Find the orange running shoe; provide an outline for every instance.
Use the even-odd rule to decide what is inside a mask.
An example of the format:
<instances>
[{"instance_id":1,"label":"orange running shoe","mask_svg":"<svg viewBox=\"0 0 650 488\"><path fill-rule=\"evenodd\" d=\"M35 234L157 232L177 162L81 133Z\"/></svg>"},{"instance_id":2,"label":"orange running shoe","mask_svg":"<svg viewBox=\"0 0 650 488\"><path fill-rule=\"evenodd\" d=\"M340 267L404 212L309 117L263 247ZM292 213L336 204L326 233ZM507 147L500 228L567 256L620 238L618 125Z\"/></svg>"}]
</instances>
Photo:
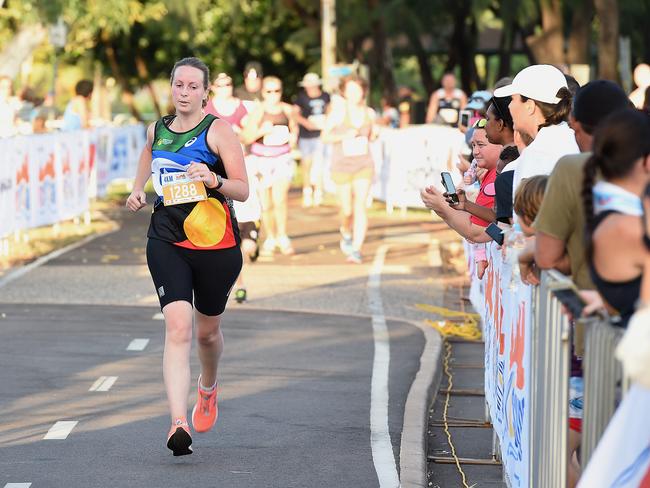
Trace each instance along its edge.
<instances>
[{"instance_id":1,"label":"orange running shoe","mask_svg":"<svg viewBox=\"0 0 650 488\"><path fill-rule=\"evenodd\" d=\"M218 415L217 396L217 390L216 385L212 391L205 391L201 386L201 379L199 375L198 386L198 395L197 402L192 411L192 421L194 429L198 432L201 433L209 431L213 427L217 420Z\"/></svg>"},{"instance_id":2,"label":"orange running shoe","mask_svg":"<svg viewBox=\"0 0 650 488\"><path fill-rule=\"evenodd\" d=\"M168 435L167 446L172 451L174 456L179 456L188 455L194 453L191 447L192 441L189 425L185 418L176 418L172 425Z\"/></svg>"}]
</instances>

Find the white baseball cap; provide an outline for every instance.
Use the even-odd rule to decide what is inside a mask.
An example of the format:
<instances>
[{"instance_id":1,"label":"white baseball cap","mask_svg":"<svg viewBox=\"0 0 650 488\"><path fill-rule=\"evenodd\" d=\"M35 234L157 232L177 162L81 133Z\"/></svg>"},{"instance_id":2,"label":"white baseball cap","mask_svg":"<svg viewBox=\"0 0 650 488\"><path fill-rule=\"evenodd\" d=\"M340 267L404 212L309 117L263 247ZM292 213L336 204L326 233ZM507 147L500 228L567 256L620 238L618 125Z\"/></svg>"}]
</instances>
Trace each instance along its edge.
<instances>
[{"instance_id":1,"label":"white baseball cap","mask_svg":"<svg viewBox=\"0 0 650 488\"><path fill-rule=\"evenodd\" d=\"M541 102L556 104L562 100L556 96L558 92L561 88L568 88L565 76L561 71L552 65L544 64L540 64L527 67L518 73L510 84L497 89L493 92L495 97L504 97L516 94Z\"/></svg>"},{"instance_id":2,"label":"white baseball cap","mask_svg":"<svg viewBox=\"0 0 650 488\"><path fill-rule=\"evenodd\" d=\"M312 72L305 74L301 82L299 82L299 86L307 87L312 86L320 86L322 83L322 81L317 73L313 73Z\"/></svg>"}]
</instances>

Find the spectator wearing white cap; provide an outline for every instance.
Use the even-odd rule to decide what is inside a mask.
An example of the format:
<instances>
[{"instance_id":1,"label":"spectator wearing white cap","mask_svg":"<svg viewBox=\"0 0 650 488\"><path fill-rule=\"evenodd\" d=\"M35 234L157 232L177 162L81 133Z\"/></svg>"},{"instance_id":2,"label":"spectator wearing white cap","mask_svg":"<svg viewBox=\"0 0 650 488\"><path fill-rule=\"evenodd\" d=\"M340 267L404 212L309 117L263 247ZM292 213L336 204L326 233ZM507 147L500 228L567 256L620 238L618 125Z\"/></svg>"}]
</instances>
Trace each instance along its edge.
<instances>
[{"instance_id":1,"label":"spectator wearing white cap","mask_svg":"<svg viewBox=\"0 0 650 488\"><path fill-rule=\"evenodd\" d=\"M574 133L567 123L571 107L571 97L564 74L552 65L532 65L519 72L510 84L495 90L495 97L511 96L512 100L509 106L515 129L533 139L530 145L525 148L516 162L515 172L513 180L513 195L522 179L541 174L549 174L560 157L579 152Z\"/></svg>"},{"instance_id":2,"label":"spectator wearing white cap","mask_svg":"<svg viewBox=\"0 0 650 488\"><path fill-rule=\"evenodd\" d=\"M304 88L298 95L294 104L294 111L299 130L298 146L301 154L301 162L303 193L302 207L318 206L322 202L323 192L323 173L324 147L320 136L326 117L326 111L330 101L330 96L321 89L322 81L317 73L306 73L299 85Z\"/></svg>"}]
</instances>

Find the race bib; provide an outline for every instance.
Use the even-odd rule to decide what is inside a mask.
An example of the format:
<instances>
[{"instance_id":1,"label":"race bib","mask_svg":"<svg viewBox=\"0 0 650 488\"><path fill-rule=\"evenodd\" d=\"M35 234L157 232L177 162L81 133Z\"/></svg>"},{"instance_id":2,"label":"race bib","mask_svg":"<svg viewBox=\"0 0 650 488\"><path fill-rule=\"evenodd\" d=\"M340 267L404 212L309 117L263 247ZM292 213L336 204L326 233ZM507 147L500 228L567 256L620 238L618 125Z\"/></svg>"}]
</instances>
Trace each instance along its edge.
<instances>
[{"instance_id":1,"label":"race bib","mask_svg":"<svg viewBox=\"0 0 650 488\"><path fill-rule=\"evenodd\" d=\"M171 173L165 173L161 175L164 206L168 206L205 200L207 199L207 191L202 181L194 181L188 176L186 172L175 172Z\"/></svg>"},{"instance_id":2,"label":"race bib","mask_svg":"<svg viewBox=\"0 0 650 488\"><path fill-rule=\"evenodd\" d=\"M342 145L343 155L347 157L359 156L363 156L368 154L368 138L364 136L358 136L360 137L347 138L342 141Z\"/></svg>"},{"instance_id":3,"label":"race bib","mask_svg":"<svg viewBox=\"0 0 650 488\"><path fill-rule=\"evenodd\" d=\"M263 144L267 146L279 146L287 144L289 142L290 134L288 126L284 125L274 125L271 133L264 136L263 140Z\"/></svg>"}]
</instances>

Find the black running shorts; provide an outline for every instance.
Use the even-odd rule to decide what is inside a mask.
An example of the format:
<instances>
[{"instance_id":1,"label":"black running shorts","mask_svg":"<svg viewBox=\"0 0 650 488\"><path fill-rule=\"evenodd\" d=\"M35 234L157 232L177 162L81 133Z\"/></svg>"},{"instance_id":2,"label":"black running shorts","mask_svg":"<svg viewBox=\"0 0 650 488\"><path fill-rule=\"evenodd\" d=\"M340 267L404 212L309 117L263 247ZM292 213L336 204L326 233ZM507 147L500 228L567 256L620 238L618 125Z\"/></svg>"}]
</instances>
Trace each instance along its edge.
<instances>
[{"instance_id":1,"label":"black running shorts","mask_svg":"<svg viewBox=\"0 0 650 488\"><path fill-rule=\"evenodd\" d=\"M197 311L205 315L212 316L223 314L228 296L242 268L242 256L239 247L214 250L194 250L181 247L165 241L148 238L146 253L148 265L159 300L161 309L171 302L182 300L194 305Z\"/></svg>"}]
</instances>

